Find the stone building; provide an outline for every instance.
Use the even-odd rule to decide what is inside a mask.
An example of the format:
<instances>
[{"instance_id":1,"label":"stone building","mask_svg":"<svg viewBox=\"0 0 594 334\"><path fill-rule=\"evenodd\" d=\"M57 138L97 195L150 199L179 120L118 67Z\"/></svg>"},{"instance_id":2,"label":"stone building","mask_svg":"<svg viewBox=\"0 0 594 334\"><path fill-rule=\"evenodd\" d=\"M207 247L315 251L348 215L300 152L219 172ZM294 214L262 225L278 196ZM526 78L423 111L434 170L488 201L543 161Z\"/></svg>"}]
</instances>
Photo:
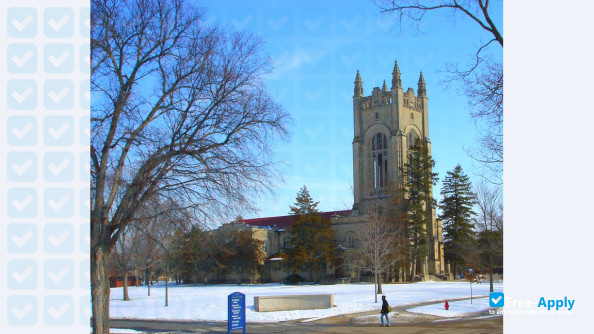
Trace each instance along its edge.
<instances>
[{"instance_id":1,"label":"stone building","mask_svg":"<svg viewBox=\"0 0 594 334\"><path fill-rule=\"evenodd\" d=\"M353 106L354 128L353 148L354 202L352 210L322 213L329 218L335 232L337 244L345 248L356 248L361 225L368 220L367 212L387 199L386 188L389 184L402 184L402 169L407 160L409 147L418 139L426 142L431 155L431 143L429 137L428 101L425 81L421 72L417 85L416 96L413 88L403 89L399 67L396 61L392 73L391 88L388 89L385 80L382 87L374 87L370 96L365 96L361 76L357 70L354 86ZM431 213L427 225L432 228L426 231L428 242L428 255L420 266L423 278L427 278L429 274L436 275L445 274L441 220L435 219L435 208L430 208ZM240 222L248 226L268 229L266 239L268 243L267 254L272 262L279 259L274 255L282 250L283 235L292 220L290 216L275 217L244 220ZM283 275L276 274L273 280Z\"/></svg>"},{"instance_id":2,"label":"stone building","mask_svg":"<svg viewBox=\"0 0 594 334\"><path fill-rule=\"evenodd\" d=\"M422 140L426 143L431 155L431 143L429 137L428 101L425 81L421 72L418 80L416 97L413 88L403 89L400 70L396 61L392 73L391 88L388 90L385 80L382 88L374 87L370 96L364 96L362 80L358 70L354 84L353 106L354 126L353 154L354 196L353 214L349 218L337 219L336 224L352 225L364 220L367 213L379 202L386 201L386 188L389 184L402 185L402 169L407 162L409 148L418 140ZM443 246L441 221L436 219L434 208L429 204L430 216L426 225L432 228L426 232L428 241L428 255L423 264L425 274L440 274L444 272Z\"/></svg>"}]
</instances>

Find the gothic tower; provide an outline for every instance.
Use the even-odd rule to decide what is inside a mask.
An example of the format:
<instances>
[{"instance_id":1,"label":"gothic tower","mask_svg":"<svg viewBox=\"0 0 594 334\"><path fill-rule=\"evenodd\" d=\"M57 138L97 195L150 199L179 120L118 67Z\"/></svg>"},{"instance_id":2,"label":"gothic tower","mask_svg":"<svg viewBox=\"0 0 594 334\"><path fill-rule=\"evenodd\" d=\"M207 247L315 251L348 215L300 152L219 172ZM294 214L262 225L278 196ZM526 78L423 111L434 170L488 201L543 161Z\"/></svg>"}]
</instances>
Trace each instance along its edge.
<instances>
[{"instance_id":1,"label":"gothic tower","mask_svg":"<svg viewBox=\"0 0 594 334\"><path fill-rule=\"evenodd\" d=\"M354 128L353 152L354 198L353 213L360 215L364 215L372 208L375 201L380 201L386 197L386 187L391 183L400 184L402 180L401 170L407 161L409 147L418 139L424 140L427 144L431 155L431 145L429 137L427 95L425 83L422 73L420 74L416 96L413 88L408 88L406 92L403 90L400 71L396 61L392 73L392 88L388 90L385 81L382 88L374 87L370 96L364 96L362 80L358 70L356 75L353 102ZM432 274L443 272L443 254L440 222L435 220L435 213L432 208L431 220L427 226L432 226L431 231L427 231L429 243L429 255L425 270Z\"/></svg>"}]
</instances>

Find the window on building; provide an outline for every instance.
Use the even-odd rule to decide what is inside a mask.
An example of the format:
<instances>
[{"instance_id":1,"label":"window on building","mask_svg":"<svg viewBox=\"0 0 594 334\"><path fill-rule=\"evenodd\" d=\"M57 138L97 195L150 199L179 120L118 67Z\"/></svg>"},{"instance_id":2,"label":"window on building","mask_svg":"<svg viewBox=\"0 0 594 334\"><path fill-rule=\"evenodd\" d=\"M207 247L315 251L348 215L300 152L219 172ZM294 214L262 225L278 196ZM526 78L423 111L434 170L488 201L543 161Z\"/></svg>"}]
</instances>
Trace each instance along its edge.
<instances>
[{"instance_id":1,"label":"window on building","mask_svg":"<svg viewBox=\"0 0 594 334\"><path fill-rule=\"evenodd\" d=\"M387 185L387 179L388 181L387 173L388 169L387 158L387 139L386 135L381 133L377 133L372 139L372 157L371 155L373 170L373 184L375 189L382 188Z\"/></svg>"},{"instance_id":2,"label":"window on building","mask_svg":"<svg viewBox=\"0 0 594 334\"><path fill-rule=\"evenodd\" d=\"M415 131L411 130L408 135L408 142L407 149L409 149L415 144L419 137Z\"/></svg>"},{"instance_id":3,"label":"window on building","mask_svg":"<svg viewBox=\"0 0 594 334\"><path fill-rule=\"evenodd\" d=\"M349 248L355 248L356 246L356 237L354 233L355 232L350 231L345 235L345 239L346 247Z\"/></svg>"}]
</instances>

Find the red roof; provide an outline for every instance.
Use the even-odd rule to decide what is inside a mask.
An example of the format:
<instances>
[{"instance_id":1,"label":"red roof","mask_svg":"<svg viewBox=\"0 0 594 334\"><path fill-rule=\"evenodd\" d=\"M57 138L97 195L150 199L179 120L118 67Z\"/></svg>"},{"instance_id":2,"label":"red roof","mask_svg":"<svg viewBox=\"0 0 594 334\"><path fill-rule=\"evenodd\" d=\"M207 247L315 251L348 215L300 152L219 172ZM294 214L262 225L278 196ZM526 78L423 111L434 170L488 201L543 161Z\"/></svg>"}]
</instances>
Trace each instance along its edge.
<instances>
[{"instance_id":1,"label":"red roof","mask_svg":"<svg viewBox=\"0 0 594 334\"><path fill-rule=\"evenodd\" d=\"M266 226L282 228L288 228L293 221L293 215L282 216L261 218L246 219L239 221L248 225L257 226ZM338 215L339 216L348 216L352 214L352 210L344 210L340 211L321 212L322 217L329 219L332 216Z\"/></svg>"}]
</instances>

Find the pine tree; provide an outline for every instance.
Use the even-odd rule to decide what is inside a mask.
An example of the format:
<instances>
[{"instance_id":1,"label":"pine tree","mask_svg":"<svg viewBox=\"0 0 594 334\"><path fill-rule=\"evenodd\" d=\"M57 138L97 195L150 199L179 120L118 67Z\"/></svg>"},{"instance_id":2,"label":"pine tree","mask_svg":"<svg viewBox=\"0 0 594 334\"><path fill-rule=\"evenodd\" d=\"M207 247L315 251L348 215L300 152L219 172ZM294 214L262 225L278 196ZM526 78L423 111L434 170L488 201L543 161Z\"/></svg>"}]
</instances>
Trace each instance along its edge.
<instances>
[{"instance_id":1,"label":"pine tree","mask_svg":"<svg viewBox=\"0 0 594 334\"><path fill-rule=\"evenodd\" d=\"M250 230L240 230L238 231L231 231L225 238L225 243L221 248L222 258L222 262L226 269L235 273L239 284L248 276L251 284L258 280L261 276L266 255L263 250L263 241L254 238L254 232Z\"/></svg>"},{"instance_id":2,"label":"pine tree","mask_svg":"<svg viewBox=\"0 0 594 334\"><path fill-rule=\"evenodd\" d=\"M327 262L333 260L335 253L335 249L334 232L331 228L329 219L323 218L317 208L318 202L313 201L306 187L304 185L297 194L295 206L290 206L290 214L294 215L294 219L291 226L288 230L289 249L285 250L284 259L285 268L294 273L307 270L314 274L314 281L317 281L317 273L320 269L324 269Z\"/></svg>"},{"instance_id":3,"label":"pine tree","mask_svg":"<svg viewBox=\"0 0 594 334\"><path fill-rule=\"evenodd\" d=\"M409 251L412 262L411 279L412 280L417 270L417 263L427 255L428 251L428 244L427 231L432 229L432 211L435 204L435 200L432 195L432 186L436 184L437 180L437 173L432 173L435 163L429 154L428 146L423 140L417 140L415 144L409 150L408 162L404 164L403 171L403 182L404 190L408 198L407 208L408 208L407 226L408 234L411 244Z\"/></svg>"},{"instance_id":4,"label":"pine tree","mask_svg":"<svg viewBox=\"0 0 594 334\"><path fill-rule=\"evenodd\" d=\"M456 267L467 264L469 258L476 247L472 221L475 214L473 207L475 203L475 197L471 189L471 183L467 175L465 175L460 165L457 165L452 171L448 171L443 183L441 194L443 198L440 202L439 206L442 212L439 218L443 221L444 239L444 255L446 260L452 263L454 273L456 273Z\"/></svg>"},{"instance_id":5,"label":"pine tree","mask_svg":"<svg viewBox=\"0 0 594 334\"><path fill-rule=\"evenodd\" d=\"M410 258L411 253L410 249L411 245L408 226L408 202L405 198L405 192L403 187L399 186L394 182L390 181L387 188L386 195L387 195L385 208L386 216L386 221L392 229L394 238L394 245L393 254L398 260L394 269L397 271L392 274L399 277L400 282L408 279L405 274L410 268L411 259Z\"/></svg>"}]
</instances>

